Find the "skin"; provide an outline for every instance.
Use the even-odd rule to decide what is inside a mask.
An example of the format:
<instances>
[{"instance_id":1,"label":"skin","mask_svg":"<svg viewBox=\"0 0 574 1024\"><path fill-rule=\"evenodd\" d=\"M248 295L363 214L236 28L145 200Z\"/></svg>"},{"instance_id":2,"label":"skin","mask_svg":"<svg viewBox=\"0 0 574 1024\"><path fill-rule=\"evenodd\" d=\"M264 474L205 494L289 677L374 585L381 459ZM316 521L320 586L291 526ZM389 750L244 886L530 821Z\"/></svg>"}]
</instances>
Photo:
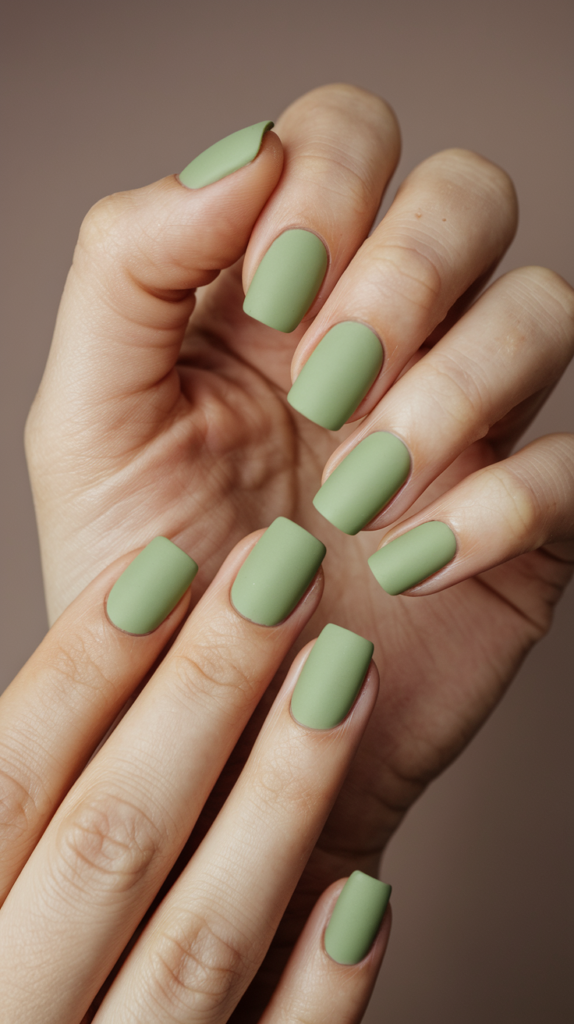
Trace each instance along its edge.
<instances>
[{"instance_id":1,"label":"skin","mask_svg":"<svg viewBox=\"0 0 574 1024\"><path fill-rule=\"evenodd\" d=\"M105 571L70 605L0 700L0 751L10 754L2 773L3 814L0 823L0 986L4 1018L27 1024L70 1024L135 1020L163 1024L201 1019L206 1024L227 1020L258 969L340 787L378 696L378 673L368 664L363 685L345 721L327 730L306 729L290 715L291 695L312 644L298 655L224 808L145 928L138 925L194 827L209 792L271 677L321 600L324 580L320 570L294 611L278 627L265 628L240 616L230 600L230 587L262 531L239 543L188 618L190 590L154 632L135 636L118 629L106 614L106 599L114 582L132 559L125 557ZM358 964L346 967L328 956L322 936L345 879L331 885L318 901L267 1012L268 1024L300 1019L298 1007L314 1008L334 1021L358 1022L374 985L389 935L390 914L384 913L374 940ZM146 687L87 766L86 754L100 743L118 709L145 678ZM153 671L159 652L171 638L170 651Z\"/></svg>"},{"instance_id":2,"label":"skin","mask_svg":"<svg viewBox=\"0 0 574 1024\"><path fill-rule=\"evenodd\" d=\"M517 215L515 192L505 172L477 154L454 149L430 157L408 177L378 230L365 241L400 149L395 116L379 98L349 86L328 86L306 95L285 112L252 164L203 190L187 192L173 176L142 190L107 198L90 211L82 230L61 307L48 366L27 427L27 448L38 517L49 609L54 618L113 556L162 532L186 550L200 565L195 595L205 589L238 537L285 514L327 543L325 595L301 644L330 620L374 640L383 684L369 727L240 1019L255 1020L318 892L356 867L373 873L388 839L425 786L462 750L500 698L531 646L545 634L574 563L574 439L567 434L542 439L512 457L510 452L569 361L574 345L574 296L568 285L549 269L527 267L502 278L467 311L513 238ZM405 597L390 598L377 586L366 564L381 534L342 535L316 513L310 502L322 478L369 429L392 430L408 445L414 463L410 478L372 527L392 528L383 541L424 520L442 518L457 535L458 554L451 564ZM354 317L370 325L385 343L384 369L357 413L360 424L333 435L293 412L284 400L293 376L330 325ZM305 322L290 336L266 329L241 313L242 297L266 248L288 226L314 230L331 253L328 274ZM284 673L280 670L204 811L205 830L226 794ZM192 289L207 285L196 302Z\"/></svg>"}]
</instances>

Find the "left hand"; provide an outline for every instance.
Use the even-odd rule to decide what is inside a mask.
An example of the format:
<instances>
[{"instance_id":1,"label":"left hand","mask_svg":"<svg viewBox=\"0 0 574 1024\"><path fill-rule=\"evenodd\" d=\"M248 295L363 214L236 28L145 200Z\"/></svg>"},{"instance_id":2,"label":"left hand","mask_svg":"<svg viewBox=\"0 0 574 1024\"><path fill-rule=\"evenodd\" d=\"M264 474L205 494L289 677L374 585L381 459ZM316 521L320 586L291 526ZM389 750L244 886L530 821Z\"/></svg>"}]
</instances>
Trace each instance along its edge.
<instances>
[{"instance_id":1,"label":"left hand","mask_svg":"<svg viewBox=\"0 0 574 1024\"><path fill-rule=\"evenodd\" d=\"M514 190L505 172L474 153L457 150L438 153L411 172L374 235L367 234L399 154L398 130L393 114L380 99L346 85L312 91L289 108L266 139L253 163L202 190L186 191L175 178L98 203L84 225L61 307L51 357L29 422L28 445L50 609L58 613L113 554L162 533L198 554L204 588L237 538L285 514L325 540L327 588L314 630L329 619L375 640L384 685L368 731L292 906L291 929L278 937L289 948L315 894L355 865L372 872L388 838L427 783L459 753L497 702L532 644L544 636L574 561L574 439L566 435L544 438L509 458L509 453L568 363L574 344L573 291L555 273L538 267L517 270L498 281L468 308L512 240L517 220ZM415 591L425 600L387 597L366 565L377 539L369 531L350 539L319 518L311 503L327 458L330 469L365 433L384 429L402 438L412 455L411 476L374 525L388 527L417 510L397 531L436 517L452 526L459 546L452 562ZM370 324L385 344L384 368L356 415L367 418L344 440L296 415L286 402L292 356L298 370L329 326L350 318ZM331 258L326 278L306 321L293 335L278 334L242 314L243 291L271 242L290 226L310 229L325 240ZM186 332L198 285L207 285Z\"/></svg>"},{"instance_id":2,"label":"left hand","mask_svg":"<svg viewBox=\"0 0 574 1024\"><path fill-rule=\"evenodd\" d=\"M239 542L188 619L193 560L161 537L133 563L127 555L107 569L71 604L0 699L0 1014L3 1024L113 1024L130 1020L154 1024L225 1024L258 969L335 798L376 701L378 678L369 643L337 634L345 652L358 650L345 703L333 706L332 693L324 689L325 647L319 648L298 720L291 712L291 695L311 648L299 654L230 796L201 844L193 830L206 799L261 695L322 597L323 573L308 565L306 592L281 622L271 628L246 620L235 608L229 591L258 539L257 533ZM321 896L266 1012L265 1024L297 1024L305 1014L337 1024L358 1024L373 987L389 934L388 888L375 879L353 879L342 931L324 932L344 883L342 879ZM192 832L196 849L181 871L172 871ZM131 708L87 765L126 699ZM280 591L283 583L275 568L266 581L266 593ZM359 940L347 946L348 913ZM374 915L360 906L365 894L376 903ZM173 645L154 672L154 664L169 641ZM315 716L301 724L309 710L309 691Z\"/></svg>"}]
</instances>

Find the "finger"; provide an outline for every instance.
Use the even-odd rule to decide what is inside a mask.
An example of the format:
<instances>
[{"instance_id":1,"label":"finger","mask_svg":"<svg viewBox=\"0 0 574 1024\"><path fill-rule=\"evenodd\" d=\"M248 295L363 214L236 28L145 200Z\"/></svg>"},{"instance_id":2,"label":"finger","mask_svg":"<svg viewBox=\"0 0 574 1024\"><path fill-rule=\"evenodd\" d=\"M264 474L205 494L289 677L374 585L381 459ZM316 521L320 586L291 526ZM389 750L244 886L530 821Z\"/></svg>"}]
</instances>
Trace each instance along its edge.
<instances>
[{"instance_id":1,"label":"finger","mask_svg":"<svg viewBox=\"0 0 574 1024\"><path fill-rule=\"evenodd\" d=\"M517 224L517 205L512 183L502 170L476 154L462 150L446 150L426 160L409 175L380 225L359 251L300 344L293 361L292 373L296 381L288 397L292 405L310 419L330 429L337 429L350 417L357 418L373 408L413 356L457 303L469 303L474 289L482 286L512 240Z\"/></svg>"},{"instance_id":2,"label":"finger","mask_svg":"<svg viewBox=\"0 0 574 1024\"><path fill-rule=\"evenodd\" d=\"M398 127L393 113L383 101L366 91L347 85L331 85L314 90L295 102L280 118L277 127L286 155L282 180L259 219L251 237L244 262L243 279L246 295L244 310L254 319L283 332L292 332L304 318L313 316L330 292L351 258L368 233L380 203L383 191L397 163L400 143Z\"/></svg>"},{"instance_id":3,"label":"finger","mask_svg":"<svg viewBox=\"0 0 574 1024\"><path fill-rule=\"evenodd\" d=\"M565 369L574 351L574 292L559 276L541 268L524 268L498 280L446 336L402 376L356 432L333 455L326 467L327 479L313 503L329 521L350 534L366 527L378 528L399 518L440 474L476 441L483 441L483 461L492 461L522 423L509 415L542 392L547 394ZM501 421L508 417L505 429Z\"/></svg>"},{"instance_id":4,"label":"finger","mask_svg":"<svg viewBox=\"0 0 574 1024\"><path fill-rule=\"evenodd\" d=\"M108 402L107 425L117 415L122 421L122 444L129 445L130 429L140 442L142 425L136 414L141 393L155 388L157 400L147 412L153 423L146 425L152 434L159 419L175 401L174 378L170 376L194 302L194 289L214 279L220 269L232 265L245 250L251 229L280 176L282 165L282 148L277 136L269 132L260 139L260 149L251 163L211 184L198 188L186 187L173 175L140 189L112 195L96 204L84 220L59 312L52 348L29 428L33 434L35 421L49 431L64 417L90 430L92 409L99 425L102 402ZM114 412L113 400L122 400ZM51 399L57 389L58 401Z\"/></svg>"},{"instance_id":5,"label":"finger","mask_svg":"<svg viewBox=\"0 0 574 1024\"><path fill-rule=\"evenodd\" d=\"M5 901L0 939L0 984L5 1005L18 1007L20 1024L36 1022L41 1014L45 1024L74 1022L86 1011L179 855L210 791L261 696L320 599L323 579L318 571L325 548L300 527L281 519L262 535L248 538L235 548L150 681L59 808ZM262 625L243 617L236 607L256 618L255 592L265 611L272 608L274 624ZM25 999L21 996L33 975L35 982Z\"/></svg>"},{"instance_id":6,"label":"finger","mask_svg":"<svg viewBox=\"0 0 574 1024\"><path fill-rule=\"evenodd\" d=\"M183 618L189 605L189 587L198 568L191 558L165 538L157 538L131 563L129 572L123 575L131 556L124 556L101 574L64 613L0 699L0 804L3 808L0 826L0 902L2 902L61 801L131 694L150 669ZM117 579L116 595L123 585L123 606L117 608L117 623L131 627L126 633L111 622L105 612L105 599ZM145 609L141 605L141 596L148 600ZM124 617L131 606L130 622Z\"/></svg>"},{"instance_id":7,"label":"finger","mask_svg":"<svg viewBox=\"0 0 574 1024\"><path fill-rule=\"evenodd\" d=\"M301 652L267 718L243 772L213 826L157 912L128 959L102 1007L102 1020L122 1020L128 1011L144 1017L149 1024L163 1024L200 1019L206 1024L227 1019L258 969L341 786L377 698L378 674L370 663L373 645L363 638L330 623L312 647Z\"/></svg>"},{"instance_id":8,"label":"finger","mask_svg":"<svg viewBox=\"0 0 574 1024\"><path fill-rule=\"evenodd\" d=\"M318 901L296 945L269 1005L258 1024L293 1024L304 1021L311 1021L315 1024L360 1024L372 993L388 942L392 920L390 905L386 910L389 887L356 871L361 881L366 880L364 901L357 897L344 906L345 899L339 902L341 891L353 897L353 892L341 882L334 883ZM379 927L366 955L351 963L340 963L327 953L325 938L335 907L343 911L339 926L347 937L359 937L359 946L354 956L363 952L360 940L364 937L366 946L375 927ZM382 910L382 925L377 922Z\"/></svg>"},{"instance_id":9,"label":"finger","mask_svg":"<svg viewBox=\"0 0 574 1024\"><path fill-rule=\"evenodd\" d=\"M386 593L424 595L437 592L526 553L539 551L539 575L541 579L548 575L541 564L550 557L538 550L554 544L554 589L548 579L548 601L543 602L543 617L539 605L528 605L523 576L519 570L505 579L496 576L496 590L530 621L535 639L548 626L547 613L571 575L574 559L574 435L562 434L548 436L535 441L510 458L474 473L440 498L387 534L381 548L368 560L373 573Z\"/></svg>"}]
</instances>

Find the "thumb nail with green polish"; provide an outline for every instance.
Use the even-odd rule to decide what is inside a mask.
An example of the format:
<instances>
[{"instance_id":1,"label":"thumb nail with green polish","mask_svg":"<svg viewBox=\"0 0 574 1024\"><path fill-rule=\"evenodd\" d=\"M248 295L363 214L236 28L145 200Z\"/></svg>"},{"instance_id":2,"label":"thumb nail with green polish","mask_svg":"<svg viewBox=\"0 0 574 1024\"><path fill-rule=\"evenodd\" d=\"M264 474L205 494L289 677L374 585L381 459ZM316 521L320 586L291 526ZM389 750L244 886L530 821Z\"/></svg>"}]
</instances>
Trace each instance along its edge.
<instances>
[{"instance_id":1,"label":"thumb nail with green polish","mask_svg":"<svg viewBox=\"0 0 574 1024\"><path fill-rule=\"evenodd\" d=\"M136 557L117 580L109 594L106 607L107 615L112 624L130 634L142 635L152 632L164 621L183 596L197 574L198 566L187 554L165 537L160 536L153 539Z\"/></svg>"},{"instance_id":2,"label":"thumb nail with green polish","mask_svg":"<svg viewBox=\"0 0 574 1024\"><path fill-rule=\"evenodd\" d=\"M299 525L284 517L278 517L266 530L241 566L231 590L231 600L233 605L242 616L260 625L273 626L284 620L295 608L314 578L326 553L326 548L320 541Z\"/></svg>"},{"instance_id":3,"label":"thumb nail with green polish","mask_svg":"<svg viewBox=\"0 0 574 1024\"><path fill-rule=\"evenodd\" d=\"M313 304L325 276L328 263L327 251L322 241L312 232L301 229L286 230L275 240L262 258L248 290L243 307L245 313L268 326L288 334L295 329Z\"/></svg>"},{"instance_id":4,"label":"thumb nail with green polish","mask_svg":"<svg viewBox=\"0 0 574 1024\"><path fill-rule=\"evenodd\" d=\"M343 532L354 535L365 527L385 506L403 485L409 475L411 462L407 447L399 438L389 432L381 431L369 435L357 444L329 476L313 499L314 506L325 518Z\"/></svg>"},{"instance_id":5,"label":"thumb nail with green polish","mask_svg":"<svg viewBox=\"0 0 574 1024\"><path fill-rule=\"evenodd\" d=\"M420 583L437 572L451 561L456 553L457 545L454 533L444 522L432 521L421 524L391 541L372 555L367 563L381 587L391 595L398 595Z\"/></svg>"},{"instance_id":6,"label":"thumb nail with green polish","mask_svg":"<svg viewBox=\"0 0 574 1024\"><path fill-rule=\"evenodd\" d=\"M271 121L263 121L233 133L214 144L191 161L179 175L180 183L191 189L198 189L218 181L252 162L259 153L264 135L275 123Z\"/></svg>"},{"instance_id":7,"label":"thumb nail with green polish","mask_svg":"<svg viewBox=\"0 0 574 1024\"><path fill-rule=\"evenodd\" d=\"M339 964L350 965L359 963L367 954L371 948L381 925L391 894L391 886L360 871L354 871L347 881L339 896L325 933L324 943L327 954Z\"/></svg>"},{"instance_id":8,"label":"thumb nail with green polish","mask_svg":"<svg viewBox=\"0 0 574 1024\"><path fill-rule=\"evenodd\" d=\"M383 363L383 352L380 340L369 327L359 322L348 321L337 324L326 333L303 367L287 396L290 405L313 422L330 430L339 430L356 409L371 387L378 375Z\"/></svg>"},{"instance_id":9,"label":"thumb nail with green polish","mask_svg":"<svg viewBox=\"0 0 574 1024\"><path fill-rule=\"evenodd\" d=\"M304 665L292 695L291 712L296 721L305 727L322 730L330 729L342 722L352 707L367 673L374 649L373 643L355 633L329 622L324 628L315 643Z\"/></svg>"}]
</instances>

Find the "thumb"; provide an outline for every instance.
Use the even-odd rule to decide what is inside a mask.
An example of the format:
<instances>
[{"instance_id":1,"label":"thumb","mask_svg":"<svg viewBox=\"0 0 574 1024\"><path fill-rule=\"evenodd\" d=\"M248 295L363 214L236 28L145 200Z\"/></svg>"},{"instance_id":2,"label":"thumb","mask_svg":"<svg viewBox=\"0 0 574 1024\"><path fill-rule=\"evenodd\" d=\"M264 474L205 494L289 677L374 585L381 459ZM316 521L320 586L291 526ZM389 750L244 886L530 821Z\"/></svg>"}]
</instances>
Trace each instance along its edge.
<instances>
[{"instance_id":1,"label":"thumb","mask_svg":"<svg viewBox=\"0 0 574 1024\"><path fill-rule=\"evenodd\" d=\"M194 289L212 281L221 269L231 266L244 252L254 224L280 177L284 154L278 137L266 129L273 123L264 122L228 137L202 156L179 177L172 175L144 188L112 195L98 202L88 213L82 225L72 265L61 302L53 343L36 405L48 406L50 418L64 410L67 420L79 413L82 424L89 426L90 412L109 402L135 396L164 380L176 362L186 326L194 305ZM218 173L226 175L213 182ZM185 182L204 187L188 187Z\"/></svg>"}]
</instances>

